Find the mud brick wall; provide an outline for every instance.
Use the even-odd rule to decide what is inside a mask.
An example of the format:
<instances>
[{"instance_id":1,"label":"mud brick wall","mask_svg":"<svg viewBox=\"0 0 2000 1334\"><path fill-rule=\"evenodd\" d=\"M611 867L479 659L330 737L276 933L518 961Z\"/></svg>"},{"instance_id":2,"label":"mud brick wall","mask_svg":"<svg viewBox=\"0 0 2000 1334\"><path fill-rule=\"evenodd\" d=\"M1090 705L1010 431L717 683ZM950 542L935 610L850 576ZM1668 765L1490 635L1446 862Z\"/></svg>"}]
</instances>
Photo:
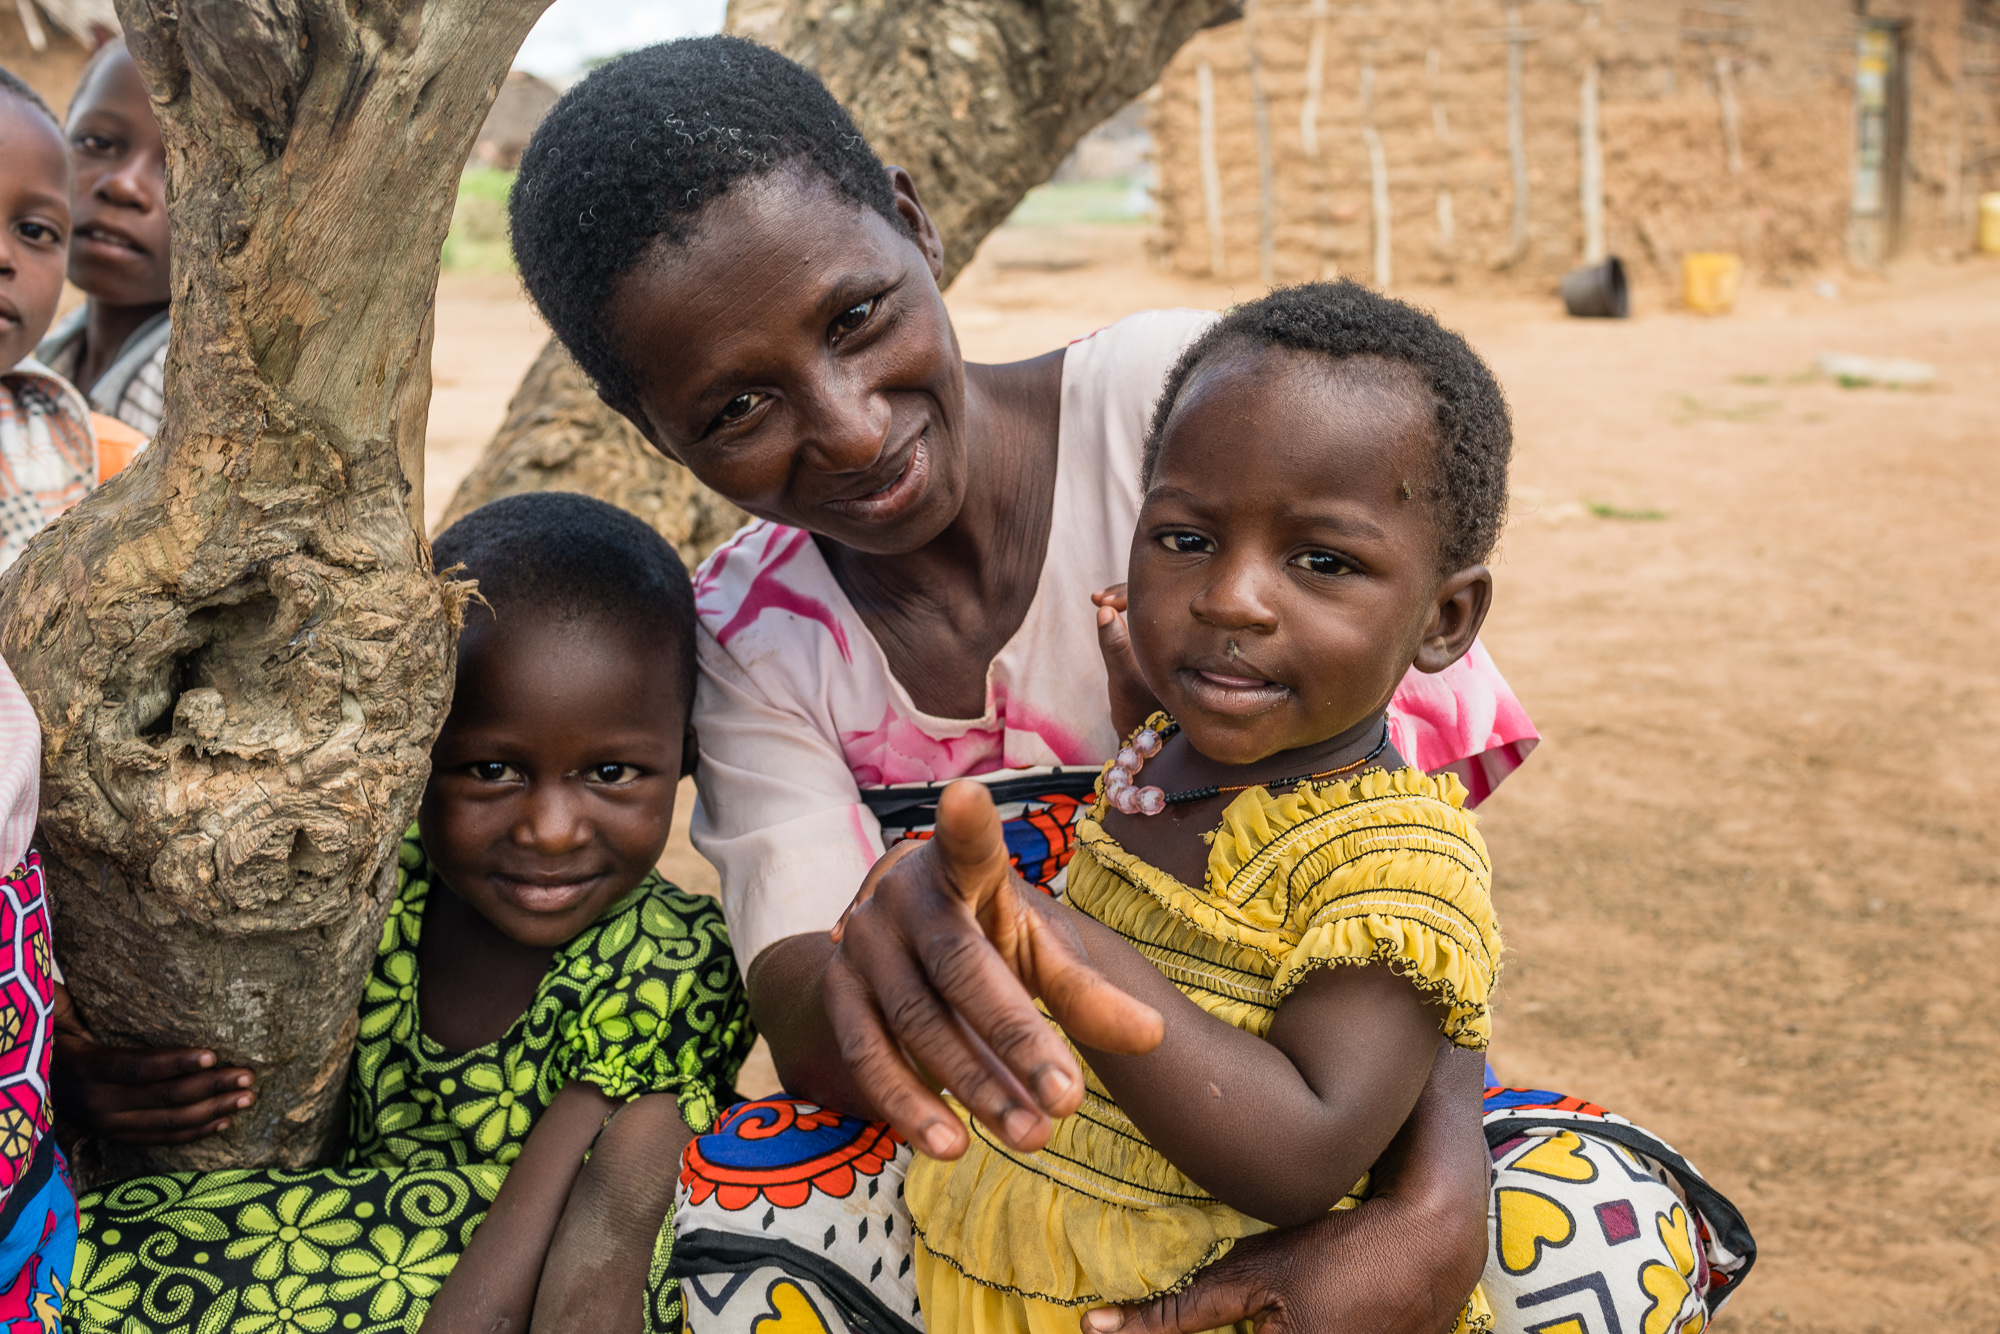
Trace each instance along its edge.
<instances>
[{"instance_id":1,"label":"mud brick wall","mask_svg":"<svg viewBox=\"0 0 2000 1334\"><path fill-rule=\"evenodd\" d=\"M1722 248L1742 254L1752 275L1780 282L1838 266L1846 255L1852 183L1856 18L1851 0L1600 0L1374 0L1253 0L1246 20L1203 32L1175 59L1152 101L1163 258L1187 274L1208 274L1212 256L1202 179L1198 85L1203 64L1212 78L1225 278L1255 282L1261 267L1257 92L1261 90L1272 170L1272 276L1279 281L1375 273L1371 135L1385 172L1393 282L1511 284L1545 289L1582 259L1584 242L1579 123L1586 70L1597 64L1606 246L1644 278L1671 279L1685 250ZM1910 102L1901 247L1963 251L1971 245L1978 191L2000 188L2000 6L1980 0L1872 0L1869 15L1906 19ZM1507 94L1510 44L1518 46L1528 206L1525 233L1517 233Z\"/></svg>"}]
</instances>

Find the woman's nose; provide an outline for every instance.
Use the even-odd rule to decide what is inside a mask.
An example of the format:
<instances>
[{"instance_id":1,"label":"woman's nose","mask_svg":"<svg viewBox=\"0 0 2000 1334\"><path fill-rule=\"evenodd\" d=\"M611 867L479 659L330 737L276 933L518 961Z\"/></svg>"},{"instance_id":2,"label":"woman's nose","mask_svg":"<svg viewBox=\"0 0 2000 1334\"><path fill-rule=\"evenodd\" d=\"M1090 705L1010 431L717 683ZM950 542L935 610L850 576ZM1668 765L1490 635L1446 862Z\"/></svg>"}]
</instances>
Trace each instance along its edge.
<instances>
[{"instance_id":1,"label":"woman's nose","mask_svg":"<svg viewBox=\"0 0 2000 1334\"><path fill-rule=\"evenodd\" d=\"M538 783L531 789L526 810L514 826L514 842L543 855L555 855L573 851L587 843L591 835L577 783L568 777L551 783Z\"/></svg>"},{"instance_id":2,"label":"woman's nose","mask_svg":"<svg viewBox=\"0 0 2000 1334\"><path fill-rule=\"evenodd\" d=\"M893 414L886 397L867 389L848 391L837 389L817 397L808 424L808 446L826 472L860 472L874 466L890 443L889 436Z\"/></svg>"},{"instance_id":3,"label":"woman's nose","mask_svg":"<svg viewBox=\"0 0 2000 1334\"><path fill-rule=\"evenodd\" d=\"M1208 564L1207 578L1190 602L1190 611L1198 620L1224 630L1269 634L1276 629L1277 615L1268 584L1270 573L1261 562L1246 557L1232 557L1225 554Z\"/></svg>"}]
</instances>

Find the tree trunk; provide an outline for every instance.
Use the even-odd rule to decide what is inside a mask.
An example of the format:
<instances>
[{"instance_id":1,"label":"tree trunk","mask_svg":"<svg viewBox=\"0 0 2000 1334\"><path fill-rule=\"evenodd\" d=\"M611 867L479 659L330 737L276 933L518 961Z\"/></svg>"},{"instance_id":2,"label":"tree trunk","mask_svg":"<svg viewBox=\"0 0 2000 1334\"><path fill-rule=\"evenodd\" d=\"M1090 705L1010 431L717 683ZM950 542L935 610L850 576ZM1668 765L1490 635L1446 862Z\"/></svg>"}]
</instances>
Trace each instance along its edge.
<instances>
[{"instance_id":1,"label":"tree trunk","mask_svg":"<svg viewBox=\"0 0 2000 1334\"><path fill-rule=\"evenodd\" d=\"M695 480L690 472L652 448L625 418L606 409L584 375L557 341L549 340L517 389L503 423L478 465L461 483L440 523L446 527L484 503L521 492L548 490L580 491L619 506L648 522L673 545L690 570L749 517Z\"/></svg>"},{"instance_id":2,"label":"tree trunk","mask_svg":"<svg viewBox=\"0 0 2000 1334\"><path fill-rule=\"evenodd\" d=\"M51 870L60 958L89 1023L110 1044L200 1044L259 1072L260 1101L223 1136L180 1149L107 1154L107 1171L318 1162L337 1136L357 998L392 894L396 840L412 817L448 701L460 589L433 576L421 524L421 453L430 388L428 354L436 276L459 168L512 56L546 0L118 0L119 12L166 137L174 256L173 326L162 433L129 469L50 528L0 582L0 647L36 706L45 732L42 841Z\"/></svg>"},{"instance_id":3,"label":"tree trunk","mask_svg":"<svg viewBox=\"0 0 2000 1334\"><path fill-rule=\"evenodd\" d=\"M728 28L783 51L820 75L886 162L907 166L944 240L947 284L1032 187L1047 179L1080 138L1153 84L1179 47L1204 24L1241 13L1230 0L729 0ZM623 505L623 494L702 496L688 516L666 508L642 514L678 545L722 504L690 477L669 482L684 470L658 457L636 432L598 401L574 366L553 375L545 369L557 352L552 341L517 392L508 420L454 496L448 517L458 516L500 496L531 487L584 491ZM567 462L543 442L543 430L586 434L604 446ZM553 394L546 428L537 424L538 392Z\"/></svg>"}]
</instances>

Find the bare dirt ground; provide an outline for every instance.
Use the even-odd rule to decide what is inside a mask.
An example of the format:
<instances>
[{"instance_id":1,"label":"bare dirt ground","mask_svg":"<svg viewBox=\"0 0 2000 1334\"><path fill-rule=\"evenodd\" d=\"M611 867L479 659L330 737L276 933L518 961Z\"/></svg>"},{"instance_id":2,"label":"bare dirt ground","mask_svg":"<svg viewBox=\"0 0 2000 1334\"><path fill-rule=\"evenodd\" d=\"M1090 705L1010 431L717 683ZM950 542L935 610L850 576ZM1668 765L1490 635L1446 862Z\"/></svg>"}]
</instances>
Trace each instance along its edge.
<instances>
[{"instance_id":1,"label":"bare dirt ground","mask_svg":"<svg viewBox=\"0 0 2000 1334\"><path fill-rule=\"evenodd\" d=\"M2000 1324L2000 838L1981 784L2000 770L2000 534L2000 259L1948 265L1912 260L1887 281L1845 279L1834 301L1806 289L1750 290L1734 315L1709 321L1669 311L1663 295L1641 292L1631 322L1567 321L1552 300L1412 290L1491 358L1517 412L1516 513L1495 566L1501 584L1486 639L1544 733L1543 747L1484 809L1511 955L1493 1060L1506 1081L1581 1093L1646 1124L1696 1161L1749 1215L1763 1255L1724 1327L1760 1331L1996 1330ZM999 360L1047 350L1136 309L1177 304L1215 307L1256 293L1163 275L1145 256L1142 228L1012 230L993 236L949 298L969 358ZM428 509L436 515L492 429L544 334L508 279L447 279L440 300ZM1847 389L1810 374L1820 351L1921 358L1939 367L1934 390ZM680 837L667 862L685 884L714 882Z\"/></svg>"}]
</instances>

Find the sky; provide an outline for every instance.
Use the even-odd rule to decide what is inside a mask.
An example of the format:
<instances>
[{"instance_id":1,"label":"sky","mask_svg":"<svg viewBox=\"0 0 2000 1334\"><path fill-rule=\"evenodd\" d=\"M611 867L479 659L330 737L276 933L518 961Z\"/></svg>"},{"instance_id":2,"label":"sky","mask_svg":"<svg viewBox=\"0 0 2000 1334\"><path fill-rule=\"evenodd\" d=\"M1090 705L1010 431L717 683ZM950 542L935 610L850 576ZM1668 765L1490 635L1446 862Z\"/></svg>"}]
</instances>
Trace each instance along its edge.
<instances>
[{"instance_id":1,"label":"sky","mask_svg":"<svg viewBox=\"0 0 2000 1334\"><path fill-rule=\"evenodd\" d=\"M610 56L625 50L681 36L720 31L726 0L554 0L528 37L514 64L544 78L565 82L592 59Z\"/></svg>"}]
</instances>

